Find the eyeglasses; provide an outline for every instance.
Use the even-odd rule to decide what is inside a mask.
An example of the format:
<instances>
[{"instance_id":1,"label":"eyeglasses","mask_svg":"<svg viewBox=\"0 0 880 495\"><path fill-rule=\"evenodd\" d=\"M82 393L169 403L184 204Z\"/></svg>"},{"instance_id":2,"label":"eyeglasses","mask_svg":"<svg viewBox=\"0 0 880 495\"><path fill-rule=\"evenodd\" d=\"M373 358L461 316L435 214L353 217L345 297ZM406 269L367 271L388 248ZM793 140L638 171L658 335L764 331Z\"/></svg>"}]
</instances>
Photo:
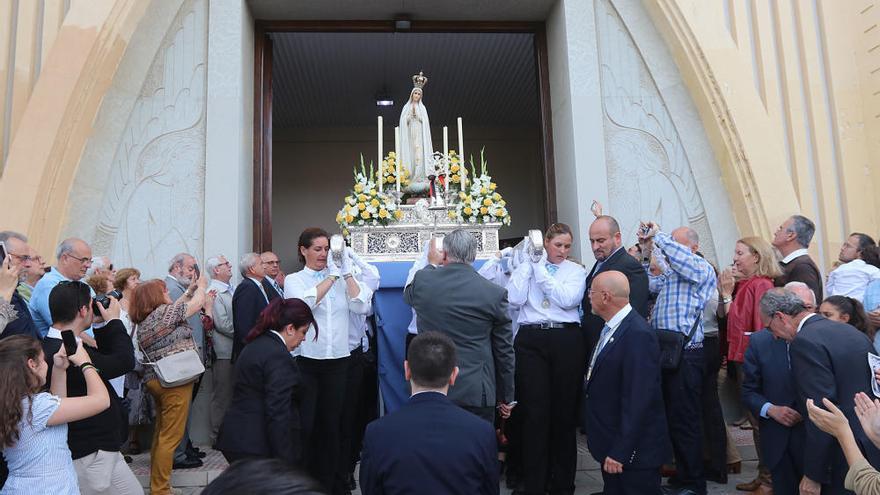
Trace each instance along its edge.
<instances>
[{"instance_id":1,"label":"eyeglasses","mask_svg":"<svg viewBox=\"0 0 880 495\"><path fill-rule=\"evenodd\" d=\"M9 256L13 257L19 260L24 263L25 263L32 260L36 261L38 259L37 258L26 255L19 255L9 252Z\"/></svg>"},{"instance_id":2,"label":"eyeglasses","mask_svg":"<svg viewBox=\"0 0 880 495\"><path fill-rule=\"evenodd\" d=\"M91 258L87 257L80 258L73 255L69 253L65 253L65 256L67 256L77 261L81 264L85 265L86 264L90 264L92 263Z\"/></svg>"},{"instance_id":3,"label":"eyeglasses","mask_svg":"<svg viewBox=\"0 0 880 495\"><path fill-rule=\"evenodd\" d=\"M264 264L274 265L278 265L280 263L279 260L275 260L273 261L263 261Z\"/></svg>"}]
</instances>

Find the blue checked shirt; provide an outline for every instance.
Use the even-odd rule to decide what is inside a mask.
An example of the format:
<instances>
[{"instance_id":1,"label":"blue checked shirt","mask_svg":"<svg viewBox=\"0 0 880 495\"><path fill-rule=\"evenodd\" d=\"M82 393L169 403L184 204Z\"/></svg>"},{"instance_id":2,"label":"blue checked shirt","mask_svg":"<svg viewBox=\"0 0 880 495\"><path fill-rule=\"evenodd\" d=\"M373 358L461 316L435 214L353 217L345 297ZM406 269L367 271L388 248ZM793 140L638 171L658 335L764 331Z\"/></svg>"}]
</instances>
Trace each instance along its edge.
<instances>
[{"instance_id":1,"label":"blue checked shirt","mask_svg":"<svg viewBox=\"0 0 880 495\"><path fill-rule=\"evenodd\" d=\"M686 335L690 332L696 317L700 320L690 344L702 343L703 339L702 313L707 302L713 296L717 282L713 268L705 259L691 252L689 248L677 242L668 234L659 231L654 238L655 248L655 256L665 260L668 267L661 275L653 276L648 271L650 292L659 294L652 312L651 324L653 328L679 331Z\"/></svg>"}]
</instances>

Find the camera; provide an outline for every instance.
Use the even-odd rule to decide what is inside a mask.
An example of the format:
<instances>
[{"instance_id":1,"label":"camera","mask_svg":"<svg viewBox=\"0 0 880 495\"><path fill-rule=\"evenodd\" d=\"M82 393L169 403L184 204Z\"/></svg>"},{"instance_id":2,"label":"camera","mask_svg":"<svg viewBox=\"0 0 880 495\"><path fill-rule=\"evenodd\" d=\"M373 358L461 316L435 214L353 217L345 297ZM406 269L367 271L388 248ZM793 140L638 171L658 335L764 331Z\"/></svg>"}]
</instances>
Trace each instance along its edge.
<instances>
[{"instance_id":1,"label":"camera","mask_svg":"<svg viewBox=\"0 0 880 495\"><path fill-rule=\"evenodd\" d=\"M93 301L93 310L96 314L100 314L100 311L98 307L99 303L104 309L108 309L111 301L109 296L111 296L119 300L123 298L123 294L119 290L114 290L107 293L96 296Z\"/></svg>"}]
</instances>

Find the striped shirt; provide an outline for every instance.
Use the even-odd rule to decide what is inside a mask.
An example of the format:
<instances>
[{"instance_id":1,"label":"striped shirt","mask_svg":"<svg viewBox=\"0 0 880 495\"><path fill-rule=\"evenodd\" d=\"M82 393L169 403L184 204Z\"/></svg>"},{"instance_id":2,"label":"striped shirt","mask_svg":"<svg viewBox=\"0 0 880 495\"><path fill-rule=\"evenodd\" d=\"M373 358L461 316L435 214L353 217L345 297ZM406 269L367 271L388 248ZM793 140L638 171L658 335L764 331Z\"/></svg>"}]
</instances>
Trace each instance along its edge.
<instances>
[{"instance_id":1,"label":"striped shirt","mask_svg":"<svg viewBox=\"0 0 880 495\"><path fill-rule=\"evenodd\" d=\"M661 275L655 276L648 271L650 292L659 294L652 312L651 324L653 328L678 331L688 335L696 319L700 320L690 344L702 343L703 339L703 329L702 316L705 305L715 293L717 282L713 268L705 259L691 252L689 248L677 242L668 234L659 231L654 238L655 246L655 257L662 257L669 266Z\"/></svg>"}]
</instances>

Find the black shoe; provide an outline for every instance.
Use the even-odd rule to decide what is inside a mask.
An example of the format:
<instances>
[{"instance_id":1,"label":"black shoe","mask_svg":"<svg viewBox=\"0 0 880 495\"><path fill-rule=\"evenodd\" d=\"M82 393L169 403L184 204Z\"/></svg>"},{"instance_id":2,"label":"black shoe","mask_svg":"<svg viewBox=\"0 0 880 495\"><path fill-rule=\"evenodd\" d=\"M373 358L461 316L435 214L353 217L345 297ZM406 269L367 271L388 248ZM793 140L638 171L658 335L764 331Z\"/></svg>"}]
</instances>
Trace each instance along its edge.
<instances>
[{"instance_id":1,"label":"black shoe","mask_svg":"<svg viewBox=\"0 0 880 495\"><path fill-rule=\"evenodd\" d=\"M728 484L728 477L727 473L719 473L712 471L707 471L704 476L707 481L711 481L715 483L722 484Z\"/></svg>"},{"instance_id":2,"label":"black shoe","mask_svg":"<svg viewBox=\"0 0 880 495\"><path fill-rule=\"evenodd\" d=\"M661 486L661 493L664 495L697 495L696 492L691 489L687 488L676 487L668 486Z\"/></svg>"},{"instance_id":3,"label":"black shoe","mask_svg":"<svg viewBox=\"0 0 880 495\"><path fill-rule=\"evenodd\" d=\"M184 461L174 461L173 465L173 469L191 469L201 467L203 466L203 462L200 459L187 457Z\"/></svg>"},{"instance_id":4,"label":"black shoe","mask_svg":"<svg viewBox=\"0 0 880 495\"><path fill-rule=\"evenodd\" d=\"M131 456L127 455L123 455L124 460L127 464L131 464L133 462L133 458Z\"/></svg>"},{"instance_id":5,"label":"black shoe","mask_svg":"<svg viewBox=\"0 0 880 495\"><path fill-rule=\"evenodd\" d=\"M204 459L207 455L207 453L202 451L196 447L194 447L185 449L185 455L189 458Z\"/></svg>"}]
</instances>

